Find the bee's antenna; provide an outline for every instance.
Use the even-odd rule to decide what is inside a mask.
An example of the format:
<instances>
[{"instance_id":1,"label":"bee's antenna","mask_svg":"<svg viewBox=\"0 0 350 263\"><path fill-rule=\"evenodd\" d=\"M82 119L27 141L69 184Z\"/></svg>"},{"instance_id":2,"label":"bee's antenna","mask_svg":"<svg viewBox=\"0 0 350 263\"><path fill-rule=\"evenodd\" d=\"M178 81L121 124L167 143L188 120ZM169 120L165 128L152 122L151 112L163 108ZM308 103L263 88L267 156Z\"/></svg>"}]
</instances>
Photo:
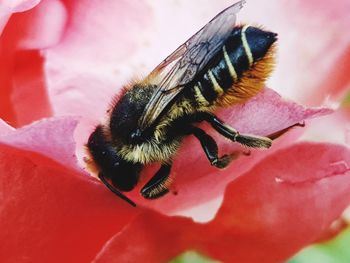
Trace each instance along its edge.
<instances>
[{"instance_id":1,"label":"bee's antenna","mask_svg":"<svg viewBox=\"0 0 350 263\"><path fill-rule=\"evenodd\" d=\"M132 200L127 197L122 193L119 191L108 182L102 173L101 172L98 176L100 179L108 188L110 190L119 197L130 204L131 205L135 207L136 207L136 205Z\"/></svg>"}]
</instances>

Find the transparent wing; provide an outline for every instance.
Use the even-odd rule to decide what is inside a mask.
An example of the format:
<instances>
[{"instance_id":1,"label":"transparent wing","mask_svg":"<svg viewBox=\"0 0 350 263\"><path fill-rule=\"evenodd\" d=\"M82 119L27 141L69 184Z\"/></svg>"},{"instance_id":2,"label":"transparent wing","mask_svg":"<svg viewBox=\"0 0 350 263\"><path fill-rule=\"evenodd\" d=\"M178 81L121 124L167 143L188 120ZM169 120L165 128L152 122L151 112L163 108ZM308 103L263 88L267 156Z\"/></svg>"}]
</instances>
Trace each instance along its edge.
<instances>
[{"instance_id":1,"label":"transparent wing","mask_svg":"<svg viewBox=\"0 0 350 263\"><path fill-rule=\"evenodd\" d=\"M185 88L185 85L192 81L196 75L221 48L223 44L236 24L236 15L243 6L246 0L241 0L222 11L187 41L177 49L154 69L150 75L157 74L162 76L157 84L157 88L153 94L144 111L139 121L139 127L142 132L153 124L153 123L162 112L166 106L173 101L176 96Z\"/></svg>"}]
</instances>

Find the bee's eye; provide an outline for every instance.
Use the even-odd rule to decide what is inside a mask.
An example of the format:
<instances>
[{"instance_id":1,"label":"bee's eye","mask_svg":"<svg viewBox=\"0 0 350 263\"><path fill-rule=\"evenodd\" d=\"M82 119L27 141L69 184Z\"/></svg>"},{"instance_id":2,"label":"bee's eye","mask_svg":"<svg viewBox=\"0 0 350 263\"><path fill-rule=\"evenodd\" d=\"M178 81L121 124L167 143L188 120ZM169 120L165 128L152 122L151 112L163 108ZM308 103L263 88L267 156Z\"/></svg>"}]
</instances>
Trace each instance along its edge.
<instances>
[{"instance_id":1,"label":"bee's eye","mask_svg":"<svg viewBox=\"0 0 350 263\"><path fill-rule=\"evenodd\" d=\"M117 167L121 164L119 162L115 162L113 165L115 167Z\"/></svg>"},{"instance_id":2,"label":"bee's eye","mask_svg":"<svg viewBox=\"0 0 350 263\"><path fill-rule=\"evenodd\" d=\"M132 135L130 135L132 139L135 139L141 136L141 132L140 129L136 129L135 131L130 134Z\"/></svg>"},{"instance_id":3,"label":"bee's eye","mask_svg":"<svg viewBox=\"0 0 350 263\"><path fill-rule=\"evenodd\" d=\"M132 142L137 143L141 142L142 138L142 134L140 129L137 129L130 134L130 139L131 137Z\"/></svg>"}]
</instances>

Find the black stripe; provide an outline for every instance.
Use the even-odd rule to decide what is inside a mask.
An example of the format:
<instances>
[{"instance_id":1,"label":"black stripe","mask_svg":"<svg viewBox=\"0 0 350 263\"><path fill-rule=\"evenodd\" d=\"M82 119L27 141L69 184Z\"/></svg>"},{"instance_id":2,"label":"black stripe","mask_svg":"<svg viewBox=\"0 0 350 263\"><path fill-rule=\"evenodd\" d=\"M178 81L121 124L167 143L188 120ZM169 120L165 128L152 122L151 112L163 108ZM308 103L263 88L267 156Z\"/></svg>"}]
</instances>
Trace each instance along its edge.
<instances>
[{"instance_id":1,"label":"black stripe","mask_svg":"<svg viewBox=\"0 0 350 263\"><path fill-rule=\"evenodd\" d=\"M202 94L206 100L210 103L212 103L217 97L217 95L214 89L211 81L208 75L209 74L204 74L203 78L199 81L198 82L197 84Z\"/></svg>"},{"instance_id":2,"label":"black stripe","mask_svg":"<svg viewBox=\"0 0 350 263\"><path fill-rule=\"evenodd\" d=\"M238 27L234 28L231 35L225 42L227 53L236 71L238 78L241 77L244 72L249 69L249 62L241 39L241 35L242 27Z\"/></svg>"},{"instance_id":3,"label":"black stripe","mask_svg":"<svg viewBox=\"0 0 350 263\"><path fill-rule=\"evenodd\" d=\"M198 85L205 99L210 103L217 99L217 95L215 91L212 83L208 75L208 71L211 70L216 80L223 90L225 91L232 87L234 80L230 73L228 66L225 60L224 54L222 47L209 61L207 65L201 71L194 80L192 85ZM237 78L240 79L245 71L250 69L249 60L242 42L242 26L233 29L230 35L224 43L223 43L231 63L237 75ZM252 27L248 27L245 33L249 47L252 53L254 62L264 56L272 44L276 39L276 34Z\"/></svg>"},{"instance_id":4,"label":"black stripe","mask_svg":"<svg viewBox=\"0 0 350 263\"><path fill-rule=\"evenodd\" d=\"M216 79L218 83L224 90L225 91L230 88L231 88L232 85L234 80L230 74L229 70L224 57L223 52L220 53L222 53L221 56L219 63L215 66L211 70Z\"/></svg>"}]
</instances>

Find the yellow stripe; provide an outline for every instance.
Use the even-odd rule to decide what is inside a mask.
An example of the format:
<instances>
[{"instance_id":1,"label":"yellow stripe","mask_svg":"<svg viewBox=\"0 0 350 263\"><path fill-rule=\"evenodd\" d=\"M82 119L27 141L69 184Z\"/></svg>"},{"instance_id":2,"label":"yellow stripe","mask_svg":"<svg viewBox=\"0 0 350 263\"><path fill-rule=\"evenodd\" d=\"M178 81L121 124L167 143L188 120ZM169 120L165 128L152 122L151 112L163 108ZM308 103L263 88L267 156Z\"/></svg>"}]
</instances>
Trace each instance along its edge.
<instances>
[{"instance_id":1,"label":"yellow stripe","mask_svg":"<svg viewBox=\"0 0 350 263\"><path fill-rule=\"evenodd\" d=\"M198 86L199 85L195 85L194 87L196 100L201 104L201 105L206 106L210 104L202 94Z\"/></svg>"},{"instance_id":2,"label":"yellow stripe","mask_svg":"<svg viewBox=\"0 0 350 263\"><path fill-rule=\"evenodd\" d=\"M234 81L236 81L238 78L236 71L232 63L226 50L226 48L224 45L223 48L224 58L229 70L229 72Z\"/></svg>"},{"instance_id":3,"label":"yellow stripe","mask_svg":"<svg viewBox=\"0 0 350 263\"><path fill-rule=\"evenodd\" d=\"M211 81L213 85L214 89L218 95L222 95L224 92L224 91L218 83L216 79L211 70L208 70L208 74Z\"/></svg>"},{"instance_id":4,"label":"yellow stripe","mask_svg":"<svg viewBox=\"0 0 350 263\"><path fill-rule=\"evenodd\" d=\"M241 38L247 57L248 57L249 65L250 67L253 63L253 56L251 50L247 41L246 34L245 32L249 26L250 25L245 25L242 29L241 34Z\"/></svg>"}]
</instances>

